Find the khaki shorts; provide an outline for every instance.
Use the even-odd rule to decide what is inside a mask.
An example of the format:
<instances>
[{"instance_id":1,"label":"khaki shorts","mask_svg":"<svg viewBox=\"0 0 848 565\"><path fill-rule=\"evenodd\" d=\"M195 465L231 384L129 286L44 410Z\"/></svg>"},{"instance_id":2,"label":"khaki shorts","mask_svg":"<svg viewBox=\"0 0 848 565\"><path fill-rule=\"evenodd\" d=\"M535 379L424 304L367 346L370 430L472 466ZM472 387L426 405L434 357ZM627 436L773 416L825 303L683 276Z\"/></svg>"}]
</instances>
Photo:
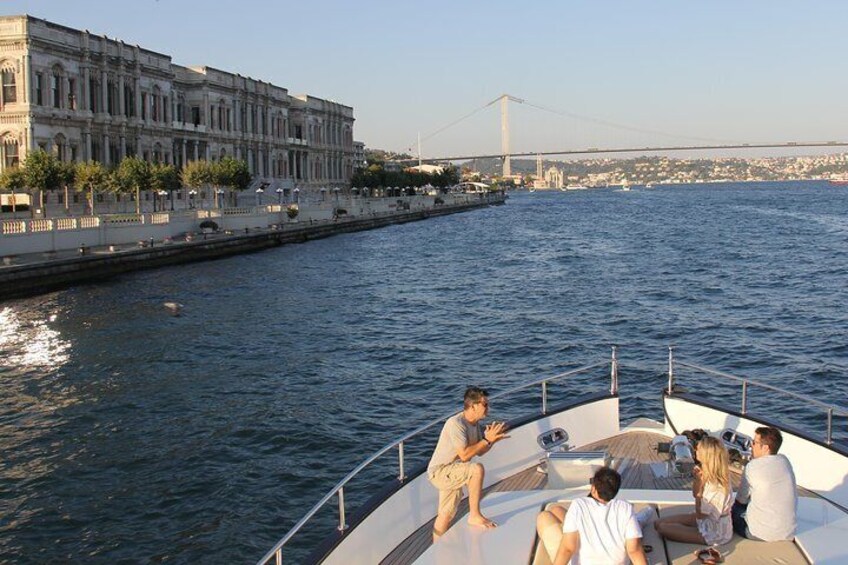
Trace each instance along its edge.
<instances>
[{"instance_id":1,"label":"khaki shorts","mask_svg":"<svg viewBox=\"0 0 848 565\"><path fill-rule=\"evenodd\" d=\"M452 519L456 513L462 498L462 487L468 483L473 473L473 467L477 463L456 461L438 468L428 477L430 481L439 491L438 515L448 515Z\"/></svg>"}]
</instances>

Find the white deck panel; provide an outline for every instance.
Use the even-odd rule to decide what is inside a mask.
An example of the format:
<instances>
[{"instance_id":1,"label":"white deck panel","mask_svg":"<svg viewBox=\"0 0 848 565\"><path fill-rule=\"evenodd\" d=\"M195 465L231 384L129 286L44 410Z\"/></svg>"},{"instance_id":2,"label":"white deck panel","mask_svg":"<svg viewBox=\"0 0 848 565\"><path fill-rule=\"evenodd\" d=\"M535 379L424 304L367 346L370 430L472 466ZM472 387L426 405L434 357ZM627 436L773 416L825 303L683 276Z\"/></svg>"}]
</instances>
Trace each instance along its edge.
<instances>
[{"instance_id":1,"label":"white deck panel","mask_svg":"<svg viewBox=\"0 0 848 565\"><path fill-rule=\"evenodd\" d=\"M485 497L482 503L483 514L499 524L498 528L488 530L468 525L465 519L452 526L437 544L431 546L414 563L425 565L450 565L458 563L473 565L528 562L533 551L536 517L543 507L550 502L570 500L587 494L585 487L560 491L545 490L497 492ZM823 499L800 497L798 508L798 529L795 542L810 562L819 565L848 565L848 515ZM633 503L648 502L663 506L688 505L692 503L691 493L685 491L622 489L616 497ZM730 563L739 561L735 559L728 559Z\"/></svg>"},{"instance_id":2,"label":"white deck panel","mask_svg":"<svg viewBox=\"0 0 848 565\"><path fill-rule=\"evenodd\" d=\"M514 491L493 493L482 500L481 507L483 514L497 523L499 527L492 529L485 529L469 525L465 519L451 527L446 534L415 561L416 564L431 565L518 563L526 563L534 545L536 517L547 502L558 498L556 492L548 491Z\"/></svg>"},{"instance_id":3,"label":"white deck panel","mask_svg":"<svg viewBox=\"0 0 848 565\"><path fill-rule=\"evenodd\" d=\"M822 499L800 497L798 501L798 506L796 542L809 560L818 565L843 565L848 564L848 515L836 507Z\"/></svg>"}]
</instances>

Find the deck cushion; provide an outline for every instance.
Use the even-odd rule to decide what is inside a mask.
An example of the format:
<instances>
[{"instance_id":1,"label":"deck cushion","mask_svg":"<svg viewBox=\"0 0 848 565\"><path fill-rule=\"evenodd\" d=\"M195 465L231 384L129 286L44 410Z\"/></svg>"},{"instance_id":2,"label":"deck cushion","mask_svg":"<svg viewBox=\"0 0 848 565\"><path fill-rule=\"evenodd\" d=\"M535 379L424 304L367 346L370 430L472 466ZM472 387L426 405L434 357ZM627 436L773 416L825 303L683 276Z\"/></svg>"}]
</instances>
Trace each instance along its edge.
<instances>
[{"instance_id":1,"label":"deck cushion","mask_svg":"<svg viewBox=\"0 0 848 565\"><path fill-rule=\"evenodd\" d=\"M643 544L652 547L652 551L646 554L649 565L669 565L664 546L661 538L653 527L651 526L643 528ZM552 565L549 555L538 536L535 551L533 558L532 565ZM563 501L545 505L545 510L548 510L553 504L558 504L564 507L567 511L570 505L570 501ZM637 513L647 506L646 504L634 504L634 509Z\"/></svg>"},{"instance_id":2,"label":"deck cushion","mask_svg":"<svg viewBox=\"0 0 848 565\"><path fill-rule=\"evenodd\" d=\"M779 542L764 542L745 539L735 534L729 543L718 547L724 557L725 563L732 564L792 565L806 565L808 562L794 542L787 541ZM699 562L695 556L695 551L703 549L704 546L665 540L670 563L674 565L689 565ZM694 512L694 505L676 505L660 507L660 516L664 517L684 513Z\"/></svg>"}]
</instances>

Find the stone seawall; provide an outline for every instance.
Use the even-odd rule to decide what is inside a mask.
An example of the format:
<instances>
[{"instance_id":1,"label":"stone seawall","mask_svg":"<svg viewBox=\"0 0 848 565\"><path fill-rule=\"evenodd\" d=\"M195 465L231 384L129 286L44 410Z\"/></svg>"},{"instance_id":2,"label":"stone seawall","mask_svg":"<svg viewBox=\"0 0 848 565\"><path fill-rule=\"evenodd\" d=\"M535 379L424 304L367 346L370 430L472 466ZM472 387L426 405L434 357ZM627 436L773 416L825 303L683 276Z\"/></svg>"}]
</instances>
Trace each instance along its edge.
<instances>
[{"instance_id":1,"label":"stone seawall","mask_svg":"<svg viewBox=\"0 0 848 565\"><path fill-rule=\"evenodd\" d=\"M331 222L309 225L272 228L230 235L213 234L204 240L186 241L113 251L106 250L62 259L46 259L22 265L0 266L0 300L36 295L70 286L78 283L101 280L131 271L219 258L241 253L257 251L290 243L300 243L344 233L371 229L465 211L504 203L506 196L496 194L487 196L475 202L372 217L341 219Z\"/></svg>"}]
</instances>

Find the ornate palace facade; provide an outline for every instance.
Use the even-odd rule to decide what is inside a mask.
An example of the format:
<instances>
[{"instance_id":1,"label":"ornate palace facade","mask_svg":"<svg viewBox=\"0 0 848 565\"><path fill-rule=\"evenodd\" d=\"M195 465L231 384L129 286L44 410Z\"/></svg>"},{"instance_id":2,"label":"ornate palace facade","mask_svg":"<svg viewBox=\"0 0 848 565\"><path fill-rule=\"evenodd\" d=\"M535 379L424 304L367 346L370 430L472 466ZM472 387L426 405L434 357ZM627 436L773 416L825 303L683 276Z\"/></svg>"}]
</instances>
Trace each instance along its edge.
<instances>
[{"instance_id":1,"label":"ornate palace facade","mask_svg":"<svg viewBox=\"0 0 848 565\"><path fill-rule=\"evenodd\" d=\"M149 161L170 163L179 167L192 159L216 160L226 155L246 161L256 181L268 189L347 187L354 169L353 108L307 95L290 95L287 88L209 67L184 67L172 63L170 56L29 16L2 16L0 20L0 168L18 165L29 152L41 147L63 161L97 160L109 166L132 154Z\"/></svg>"}]
</instances>

